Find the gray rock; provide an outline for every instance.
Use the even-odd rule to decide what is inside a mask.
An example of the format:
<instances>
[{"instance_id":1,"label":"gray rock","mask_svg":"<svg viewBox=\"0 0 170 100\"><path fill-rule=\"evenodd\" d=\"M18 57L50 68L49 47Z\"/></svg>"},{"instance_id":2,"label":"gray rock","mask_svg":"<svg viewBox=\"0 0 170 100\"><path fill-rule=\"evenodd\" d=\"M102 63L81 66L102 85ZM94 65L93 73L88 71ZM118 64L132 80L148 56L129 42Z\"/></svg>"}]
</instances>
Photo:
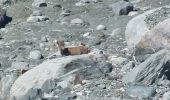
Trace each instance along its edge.
<instances>
[{"instance_id":1,"label":"gray rock","mask_svg":"<svg viewBox=\"0 0 170 100\"><path fill-rule=\"evenodd\" d=\"M170 38L169 32L170 34L170 28L169 30L170 24L169 24L170 22L170 18L167 19L160 22L151 29L149 32L145 33L145 35L144 35L136 46L136 48L139 52L139 49L140 51L139 54L141 51L141 50L150 51L148 50L153 51L157 51L161 48L168 49L170 48L169 44L170 46L170 40L169 36ZM152 27L152 25L150 26Z\"/></svg>"},{"instance_id":2,"label":"gray rock","mask_svg":"<svg viewBox=\"0 0 170 100\"><path fill-rule=\"evenodd\" d=\"M42 55L40 51L36 50L32 51L31 51L29 55L29 58L36 60L38 60L42 58Z\"/></svg>"},{"instance_id":3,"label":"gray rock","mask_svg":"<svg viewBox=\"0 0 170 100\"><path fill-rule=\"evenodd\" d=\"M164 92L162 100L170 100L170 91L169 91L165 93Z\"/></svg>"},{"instance_id":4,"label":"gray rock","mask_svg":"<svg viewBox=\"0 0 170 100\"><path fill-rule=\"evenodd\" d=\"M33 1L32 6L36 8L39 7L46 7L47 5L46 1L44 0L34 0L34 3Z\"/></svg>"},{"instance_id":5,"label":"gray rock","mask_svg":"<svg viewBox=\"0 0 170 100\"><path fill-rule=\"evenodd\" d=\"M102 73L106 73L104 74L112 72L113 66L111 63L104 63L100 65L99 66L99 67Z\"/></svg>"},{"instance_id":6,"label":"gray rock","mask_svg":"<svg viewBox=\"0 0 170 100\"><path fill-rule=\"evenodd\" d=\"M165 78L169 79L170 78L169 75L170 70L168 66L170 66L169 61L170 61L169 57L170 59L170 51L166 50L162 50L152 55L145 61L139 65L137 66L124 76L123 81L124 83L137 82L142 82L142 83L147 85L156 84L158 83L160 79L165 79Z\"/></svg>"},{"instance_id":7,"label":"gray rock","mask_svg":"<svg viewBox=\"0 0 170 100\"><path fill-rule=\"evenodd\" d=\"M125 1L119 1L109 6L112 8L112 9L114 13L114 14L119 15L128 15L128 14L131 10L132 12L134 7L132 3Z\"/></svg>"},{"instance_id":8,"label":"gray rock","mask_svg":"<svg viewBox=\"0 0 170 100\"><path fill-rule=\"evenodd\" d=\"M155 92L156 94L156 89L153 87L146 86L137 84L133 84L133 86L131 83L131 85L127 87L126 92L127 95L131 97L133 97L146 98L154 96Z\"/></svg>"},{"instance_id":9,"label":"gray rock","mask_svg":"<svg viewBox=\"0 0 170 100\"><path fill-rule=\"evenodd\" d=\"M64 81L69 83L66 84L71 84L71 81L75 78L73 77L77 71L79 71L80 70L76 68L80 68L80 69L84 67L84 68L90 65L92 64L90 63L94 63L90 55L78 55L76 56L72 56L62 57L55 59L51 59L53 60L46 61L30 70L17 79L13 85L10 91L11 96L11 100L16 100L14 99L21 100L27 100L32 99L30 100L35 100L38 98L42 98L44 97L40 94L47 93L48 93L52 90L53 90L56 85L58 85L58 83Z\"/></svg>"},{"instance_id":10,"label":"gray rock","mask_svg":"<svg viewBox=\"0 0 170 100\"><path fill-rule=\"evenodd\" d=\"M156 8L148 11L135 17L129 21L126 27L125 34L125 36L129 50L132 52L134 51L134 48L144 47L147 48L149 45L144 42L142 42L144 38L145 41L150 39L143 37L146 35L148 35L145 37L148 37L150 35L152 38L152 36L153 35L148 34L150 30L150 27L158 23L159 22L158 19L163 19L164 15L161 14L163 13L165 14L169 12L164 12L163 8L164 9L169 9L169 7L159 7L161 8ZM144 55L141 53L145 53L146 55L147 50L146 52L142 49L141 51L141 49L140 49L135 50L140 52L138 52L138 56L139 54ZM151 50L148 52L154 53L153 52L153 49L152 52L151 52ZM165 16L167 16L166 14ZM163 31L165 31L164 29Z\"/></svg>"},{"instance_id":11,"label":"gray rock","mask_svg":"<svg viewBox=\"0 0 170 100\"><path fill-rule=\"evenodd\" d=\"M44 15L42 16L32 16L28 17L27 22L33 22L31 23L35 22L39 22L48 20L50 19L46 16Z\"/></svg>"}]
</instances>

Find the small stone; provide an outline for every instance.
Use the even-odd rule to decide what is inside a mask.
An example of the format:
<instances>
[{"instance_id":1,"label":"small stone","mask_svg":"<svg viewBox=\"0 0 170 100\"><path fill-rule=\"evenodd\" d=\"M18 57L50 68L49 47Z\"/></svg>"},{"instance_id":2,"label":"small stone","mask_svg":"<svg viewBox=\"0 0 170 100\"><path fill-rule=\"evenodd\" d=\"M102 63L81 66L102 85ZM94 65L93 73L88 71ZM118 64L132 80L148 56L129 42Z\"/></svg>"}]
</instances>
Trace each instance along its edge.
<instances>
[{"instance_id":1,"label":"small stone","mask_svg":"<svg viewBox=\"0 0 170 100\"><path fill-rule=\"evenodd\" d=\"M32 51L31 51L29 55L29 58L36 60L38 60L42 58L42 55L40 51L36 50Z\"/></svg>"},{"instance_id":2,"label":"small stone","mask_svg":"<svg viewBox=\"0 0 170 100\"><path fill-rule=\"evenodd\" d=\"M106 26L102 25L98 25L96 29L97 30L106 30Z\"/></svg>"},{"instance_id":3,"label":"small stone","mask_svg":"<svg viewBox=\"0 0 170 100\"><path fill-rule=\"evenodd\" d=\"M50 19L48 17L44 15L45 16L38 16L36 17L40 20L38 21L45 21Z\"/></svg>"},{"instance_id":4,"label":"small stone","mask_svg":"<svg viewBox=\"0 0 170 100\"><path fill-rule=\"evenodd\" d=\"M82 25L83 24L83 20L78 18L74 19L73 18L70 22L71 24L78 25Z\"/></svg>"},{"instance_id":5,"label":"small stone","mask_svg":"<svg viewBox=\"0 0 170 100\"><path fill-rule=\"evenodd\" d=\"M113 66L111 63L103 63L105 64L101 64L101 66L99 65L100 70L104 73L108 73L112 72Z\"/></svg>"},{"instance_id":6,"label":"small stone","mask_svg":"<svg viewBox=\"0 0 170 100\"><path fill-rule=\"evenodd\" d=\"M169 92L164 93L162 100L170 100L170 91L167 91Z\"/></svg>"},{"instance_id":7,"label":"small stone","mask_svg":"<svg viewBox=\"0 0 170 100\"><path fill-rule=\"evenodd\" d=\"M101 84L97 85L97 86L102 89L106 89L106 85L104 84Z\"/></svg>"},{"instance_id":8,"label":"small stone","mask_svg":"<svg viewBox=\"0 0 170 100\"><path fill-rule=\"evenodd\" d=\"M28 17L27 22L39 22L40 21L38 17L33 16L29 16L31 17Z\"/></svg>"},{"instance_id":9,"label":"small stone","mask_svg":"<svg viewBox=\"0 0 170 100\"><path fill-rule=\"evenodd\" d=\"M47 5L46 1L44 0L34 0L34 2L32 4L33 7L46 7Z\"/></svg>"}]
</instances>

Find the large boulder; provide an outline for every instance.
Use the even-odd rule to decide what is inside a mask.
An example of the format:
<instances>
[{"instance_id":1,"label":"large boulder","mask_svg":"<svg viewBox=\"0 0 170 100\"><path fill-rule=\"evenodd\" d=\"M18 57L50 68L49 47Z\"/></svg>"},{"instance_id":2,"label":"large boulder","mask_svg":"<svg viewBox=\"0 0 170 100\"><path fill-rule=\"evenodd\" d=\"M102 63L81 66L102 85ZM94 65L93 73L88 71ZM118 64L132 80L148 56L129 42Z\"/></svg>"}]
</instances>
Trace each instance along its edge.
<instances>
[{"instance_id":1,"label":"large boulder","mask_svg":"<svg viewBox=\"0 0 170 100\"><path fill-rule=\"evenodd\" d=\"M75 74L78 70L83 68L84 67L86 68L94 64L94 62L93 55L89 54L87 56L87 54L85 55L70 56L58 58L52 60L46 61L38 66L30 70L18 78L13 85L10 91L10 94L11 100L34 100L39 98L39 99L43 98L43 94L49 92L57 86L60 85L60 87L65 88L69 86L72 82L75 84L81 84L81 82L83 79Z\"/></svg>"},{"instance_id":2,"label":"large boulder","mask_svg":"<svg viewBox=\"0 0 170 100\"><path fill-rule=\"evenodd\" d=\"M170 51L166 50L162 50L154 54L145 61L139 65L134 68L128 73L123 77L123 82L127 84L128 83L138 82L142 82L142 83L147 85L156 84L160 81L162 80L160 79L170 79L170 75L169 77L170 71L170 67L169 69L170 63L169 64L170 60Z\"/></svg>"},{"instance_id":3,"label":"large boulder","mask_svg":"<svg viewBox=\"0 0 170 100\"><path fill-rule=\"evenodd\" d=\"M168 27L163 27L169 22L164 22L161 24L157 25L158 23L163 21L164 20L168 18L170 9L170 7L168 6L164 7L162 7L151 10L139 15L134 18L130 20L126 27L125 35L128 47L132 52L136 47L141 47L143 46L148 47L149 44L146 45L146 46L140 41L148 41L148 36L152 38L155 34L155 39L159 37L157 36L167 36L168 32ZM135 51L140 51L141 54L141 50L139 49ZM154 34L152 35L148 35L149 33ZM161 31L160 33L157 31ZM164 28L163 29L163 30L160 29ZM167 21L169 20L165 20ZM158 26L155 26L156 25ZM150 31L151 30L153 31Z\"/></svg>"},{"instance_id":4,"label":"large boulder","mask_svg":"<svg viewBox=\"0 0 170 100\"><path fill-rule=\"evenodd\" d=\"M140 41L136 46L137 49L153 49L155 51L160 50L158 49L163 48L170 49L170 27L169 29L170 25L170 18L167 19L163 21L158 23L153 29L148 32L142 37Z\"/></svg>"}]
</instances>

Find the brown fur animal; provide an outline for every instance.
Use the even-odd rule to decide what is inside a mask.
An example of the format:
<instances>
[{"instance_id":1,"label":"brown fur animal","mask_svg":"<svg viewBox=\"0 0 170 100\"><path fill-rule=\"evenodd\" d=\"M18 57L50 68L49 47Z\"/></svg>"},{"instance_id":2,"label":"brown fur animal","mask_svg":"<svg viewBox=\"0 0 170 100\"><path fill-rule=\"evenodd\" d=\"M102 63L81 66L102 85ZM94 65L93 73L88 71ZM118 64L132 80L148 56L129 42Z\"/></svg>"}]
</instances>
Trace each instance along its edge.
<instances>
[{"instance_id":1,"label":"brown fur animal","mask_svg":"<svg viewBox=\"0 0 170 100\"><path fill-rule=\"evenodd\" d=\"M64 41L57 41L56 46L58 46L59 49L61 53L61 55L66 55L64 56L73 55L77 55L86 54L90 52L89 48L84 45L86 44L81 43L80 46L75 47L71 47L65 48L65 44Z\"/></svg>"}]
</instances>

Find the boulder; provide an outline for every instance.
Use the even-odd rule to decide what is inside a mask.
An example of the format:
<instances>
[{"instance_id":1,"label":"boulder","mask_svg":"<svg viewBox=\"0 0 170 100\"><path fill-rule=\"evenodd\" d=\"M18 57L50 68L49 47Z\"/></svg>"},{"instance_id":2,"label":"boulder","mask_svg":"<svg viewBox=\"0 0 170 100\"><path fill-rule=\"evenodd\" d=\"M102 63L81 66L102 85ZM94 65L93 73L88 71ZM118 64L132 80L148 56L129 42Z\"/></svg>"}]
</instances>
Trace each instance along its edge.
<instances>
[{"instance_id":1,"label":"boulder","mask_svg":"<svg viewBox=\"0 0 170 100\"><path fill-rule=\"evenodd\" d=\"M85 55L70 56L58 58L46 61L34 68L25 73L16 80L12 87L10 91L10 94L11 100L32 100L39 99L43 98L43 94L46 93L50 92L56 85L62 87L62 88L70 86L72 84L69 82L80 84L79 81L80 83L82 79L79 75L75 75L75 72L84 67L87 68L87 66L93 65L94 63L93 59L92 61L93 55L88 54L90 55L85 54Z\"/></svg>"},{"instance_id":2,"label":"boulder","mask_svg":"<svg viewBox=\"0 0 170 100\"><path fill-rule=\"evenodd\" d=\"M109 6L111 7L114 14L117 15L128 15L128 14L131 10L132 12L134 7L133 4L127 1L122 1L124 0L120 1L119 1Z\"/></svg>"},{"instance_id":3,"label":"boulder","mask_svg":"<svg viewBox=\"0 0 170 100\"><path fill-rule=\"evenodd\" d=\"M157 50L154 49L158 49L159 50L162 46L163 48L167 46L168 32L168 24L169 20L167 19L169 15L170 7L168 6L164 6L166 7L162 7L151 10L148 11L135 17L129 21L126 27L125 33L125 37L127 42L128 47L131 52L135 51L135 54L138 55L148 54L153 53ZM166 19L168 20L165 20Z\"/></svg>"},{"instance_id":4,"label":"boulder","mask_svg":"<svg viewBox=\"0 0 170 100\"><path fill-rule=\"evenodd\" d=\"M137 49L153 49L155 51L159 50L160 48L169 49L170 49L170 27L169 29L170 25L170 18L167 19L163 21L158 23L153 29L148 32L142 37L140 41L136 46Z\"/></svg>"},{"instance_id":5,"label":"boulder","mask_svg":"<svg viewBox=\"0 0 170 100\"><path fill-rule=\"evenodd\" d=\"M162 80L163 79L170 79L169 75L170 73L170 67L169 69L170 63L169 64L170 60L170 51L166 50L162 50L152 55L145 61L139 65L135 67L123 77L123 82L127 84L127 83L140 82L147 85L158 84L158 82Z\"/></svg>"}]
</instances>

